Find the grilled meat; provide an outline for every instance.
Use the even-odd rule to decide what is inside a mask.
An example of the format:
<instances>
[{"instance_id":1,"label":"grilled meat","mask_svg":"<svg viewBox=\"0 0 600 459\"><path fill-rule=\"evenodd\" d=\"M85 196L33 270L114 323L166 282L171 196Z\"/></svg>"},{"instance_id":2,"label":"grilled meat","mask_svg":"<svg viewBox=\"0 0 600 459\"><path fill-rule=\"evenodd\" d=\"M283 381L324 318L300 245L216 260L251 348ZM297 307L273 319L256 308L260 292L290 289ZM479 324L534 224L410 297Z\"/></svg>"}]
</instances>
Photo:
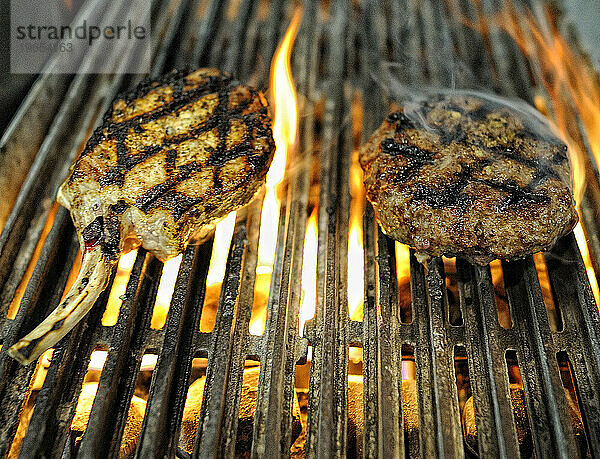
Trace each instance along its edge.
<instances>
[{"instance_id":1,"label":"grilled meat","mask_svg":"<svg viewBox=\"0 0 600 459\"><path fill-rule=\"evenodd\" d=\"M215 69L200 69L192 73L172 72L160 80L144 82L132 92L114 101L102 124L93 134L59 191L57 200L70 211L78 233L83 255L82 266L77 279L61 304L37 327L9 350L9 354L25 365L58 341L84 317L107 284L120 255L140 245L163 261L180 254L191 239L201 239L210 231L215 222L249 201L263 184L274 153L274 144L266 100L260 92L237 83Z\"/></svg>"},{"instance_id":2,"label":"grilled meat","mask_svg":"<svg viewBox=\"0 0 600 459\"><path fill-rule=\"evenodd\" d=\"M428 256L460 256L483 266L495 258L516 259L538 251L549 249L559 237L570 232L578 220L571 188L571 174L566 146L554 135L541 115L523 102L504 99L479 93L455 91L426 95L394 108L387 118L360 150L360 163L364 170L367 197L372 204L383 231L394 239L414 247L421 259Z\"/></svg>"}]
</instances>

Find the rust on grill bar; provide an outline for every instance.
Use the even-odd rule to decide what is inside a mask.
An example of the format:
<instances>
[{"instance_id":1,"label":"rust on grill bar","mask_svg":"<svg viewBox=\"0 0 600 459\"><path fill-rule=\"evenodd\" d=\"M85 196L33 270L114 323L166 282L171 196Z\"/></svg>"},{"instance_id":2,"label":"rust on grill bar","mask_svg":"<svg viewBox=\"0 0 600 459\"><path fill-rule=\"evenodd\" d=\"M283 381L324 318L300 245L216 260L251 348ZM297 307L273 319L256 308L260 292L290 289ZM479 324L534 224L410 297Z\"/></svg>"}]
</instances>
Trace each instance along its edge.
<instances>
[{"instance_id":1,"label":"rust on grill bar","mask_svg":"<svg viewBox=\"0 0 600 459\"><path fill-rule=\"evenodd\" d=\"M597 167L600 87L597 74L566 32L567 23L553 3L542 0L382 0L332 1L156 0L152 2L152 76L158 76L174 68L212 66L231 73L237 79L267 91L273 58L287 31L296 96L297 135L285 139L287 155L281 161L282 180L273 180L251 203L217 226L215 238L188 247L178 261L164 265L142 249L123 263L87 318L35 365L24 367L7 356L8 347L36 325L62 297L77 256L78 244L68 211L51 205L68 167L116 94L137 84L138 78L117 74L46 75L39 77L0 142L1 154L22 158L24 170L10 184L20 192L0 212L0 457L49 457L344 457L491 457L600 456L600 318L596 301L600 260L600 185ZM423 267L411 251L382 234L361 189L355 152L380 124L397 92L429 86L474 88L525 99L546 114L578 152L581 229L561 239L551 251L516 262L474 266L461 259L432 259ZM128 2L112 2L103 14L108 18L135 14ZM117 48L110 57L116 66L125 56ZM84 68L100 57L91 53L80 64ZM81 8L96 9L101 2L89 0ZM274 90L265 92L273 109ZM578 71L586 86L578 86ZM574 104L565 100L585 96Z\"/></svg>"}]
</instances>

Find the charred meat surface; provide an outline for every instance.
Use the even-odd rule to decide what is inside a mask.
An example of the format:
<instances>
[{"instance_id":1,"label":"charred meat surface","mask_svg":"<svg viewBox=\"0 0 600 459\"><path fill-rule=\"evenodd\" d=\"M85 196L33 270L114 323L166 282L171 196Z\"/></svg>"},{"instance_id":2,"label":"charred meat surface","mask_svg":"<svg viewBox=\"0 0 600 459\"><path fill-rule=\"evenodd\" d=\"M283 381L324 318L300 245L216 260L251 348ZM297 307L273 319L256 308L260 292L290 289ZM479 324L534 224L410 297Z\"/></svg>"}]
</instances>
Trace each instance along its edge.
<instances>
[{"instance_id":1,"label":"charred meat surface","mask_svg":"<svg viewBox=\"0 0 600 459\"><path fill-rule=\"evenodd\" d=\"M578 220L571 185L571 172L566 145L554 135L541 115L523 102L472 92L454 91L419 97L394 108L383 123L361 149L359 159L365 174L366 193L375 210L382 230L391 237L415 248L421 258L429 256L460 256L483 266L495 258L516 259L551 247L557 239L572 230Z\"/></svg>"},{"instance_id":2,"label":"charred meat surface","mask_svg":"<svg viewBox=\"0 0 600 459\"><path fill-rule=\"evenodd\" d=\"M217 221L232 211L248 203L263 184L275 150L266 99L259 91L240 84L215 69L200 69L191 73L174 71L155 81L145 81L132 91L114 101L102 124L93 134L59 190L57 200L70 211L78 233L83 255L83 262L77 280L62 302L41 324L9 350L9 354L24 364L29 363L62 338L89 310L107 283L120 255L140 245L163 261L180 254L191 240L205 237Z\"/></svg>"}]
</instances>

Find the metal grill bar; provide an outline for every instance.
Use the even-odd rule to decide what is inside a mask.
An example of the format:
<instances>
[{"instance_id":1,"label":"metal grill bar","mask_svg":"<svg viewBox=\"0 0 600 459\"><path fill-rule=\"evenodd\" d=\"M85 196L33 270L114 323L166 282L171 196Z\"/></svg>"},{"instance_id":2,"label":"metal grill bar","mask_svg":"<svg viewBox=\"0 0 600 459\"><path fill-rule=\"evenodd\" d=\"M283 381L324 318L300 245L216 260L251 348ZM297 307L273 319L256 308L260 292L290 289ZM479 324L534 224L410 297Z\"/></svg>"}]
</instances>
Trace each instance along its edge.
<instances>
[{"instance_id":1,"label":"metal grill bar","mask_svg":"<svg viewBox=\"0 0 600 459\"><path fill-rule=\"evenodd\" d=\"M348 345L362 345L364 430L361 441L363 456L465 455L454 370L454 351L457 345L466 349L477 424L479 454L515 457L519 454L505 354L514 349L521 369L536 455L578 456L556 354L565 351L572 366L591 454L600 453L600 317L573 234L563 238L545 258L553 294L565 326L558 332L550 328L533 258L502 265L514 328L506 329L499 324L490 270L456 260L462 324L452 325L442 260L431 260L426 269L410 255L412 323L400 323L394 242L378 231L372 207L367 203L363 219L364 249L364 313L362 322L350 321L347 296L348 232L350 213L349 172L355 133L347 119L355 94L363 101L362 141L367 138L382 120L394 91L385 79L392 73L405 88L433 85L479 87L530 99L543 88L536 76L540 67L526 58L508 35L486 21L504 4L499 0L400 1L365 0L351 3L335 0L323 3L307 1L294 53L293 69L302 104L299 145L283 190L265 333L255 338L248 329L253 304L263 195L238 212L213 332L199 331L213 241L188 248L183 256L165 326L157 331L149 325L162 265L141 249L137 255L116 326L104 328L100 321L109 293L102 295L90 316L56 347L21 450L22 456L58 456L66 448L76 404L91 352L100 346L109 350L79 456L118 455L128 411L143 353L158 352L136 456L184 454L177 447L193 358L208 357L206 381L193 455L234 457L245 360L261 361L251 452L252 457L289 455L291 441L295 367L306 359L307 345L312 345L305 452L308 457L339 457L355 453L348 448ZM22 368L6 356L6 349L60 299L76 255L77 243L67 210L59 208L15 320L6 319L6 311L26 269L49 210L33 205L40 195L52 200L70 159L117 91L134 83L115 76L77 76L71 81L55 80L66 99L60 107L54 98L37 127L48 136L29 147L38 151L34 166L0 238L1 333L0 374L0 454L5 455L16 432L20 408L27 398L34 367ZM264 89L273 52L292 14L293 4L282 0L270 6L248 1L157 1L154 6L153 75L161 74L172 65L214 65ZM315 317L305 325L305 338L299 338L300 280L313 162L319 166L317 301ZM418 445L405 445L401 365L403 344L414 348L417 376L419 418ZM582 203L585 228L591 237L591 252L598 267L598 178L590 166L588 190ZM464 24L465 18L484 28L481 34ZM44 167L51 158L62 166L53 171ZM81 122L73 130L72 115L79 111ZM7 141L20 141L15 129ZM50 112L58 114L50 127ZM323 106L322 118L315 107Z\"/></svg>"},{"instance_id":2,"label":"metal grill bar","mask_svg":"<svg viewBox=\"0 0 600 459\"><path fill-rule=\"evenodd\" d=\"M473 378L474 404L477 410L478 430L481 439L480 446L481 455L516 457L519 449L513 423L508 379L504 367L504 351L499 343L498 334L501 328L499 323L491 275L489 268L473 267L459 259L456 266L459 277L459 292L465 320L465 340L471 370L474 374L485 375L485 377Z\"/></svg>"}]
</instances>

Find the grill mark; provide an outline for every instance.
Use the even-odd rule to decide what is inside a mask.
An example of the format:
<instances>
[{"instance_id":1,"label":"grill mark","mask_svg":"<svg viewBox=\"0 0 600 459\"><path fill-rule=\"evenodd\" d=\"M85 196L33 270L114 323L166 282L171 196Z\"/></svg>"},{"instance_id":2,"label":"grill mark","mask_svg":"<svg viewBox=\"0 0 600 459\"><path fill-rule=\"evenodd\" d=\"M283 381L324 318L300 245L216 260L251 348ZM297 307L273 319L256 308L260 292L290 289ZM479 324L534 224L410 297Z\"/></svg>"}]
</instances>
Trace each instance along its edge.
<instances>
[{"instance_id":1,"label":"grill mark","mask_svg":"<svg viewBox=\"0 0 600 459\"><path fill-rule=\"evenodd\" d=\"M469 166L465 166L461 171L454 174L456 180L446 187L440 190L426 186L418 185L412 199L420 202L424 202L432 208L441 208L455 206L465 209L472 201L472 197L462 192L471 181L473 174L473 168Z\"/></svg>"},{"instance_id":2,"label":"grill mark","mask_svg":"<svg viewBox=\"0 0 600 459\"><path fill-rule=\"evenodd\" d=\"M99 180L99 184L102 186L118 185L116 186L122 187L124 183L125 177L125 171L118 167L113 167L103 176ZM72 178L76 177L73 173Z\"/></svg>"},{"instance_id":3,"label":"grill mark","mask_svg":"<svg viewBox=\"0 0 600 459\"><path fill-rule=\"evenodd\" d=\"M469 112L467 112L467 115L474 121L487 121L487 115L489 114L489 110L487 108L484 103L480 105L480 106Z\"/></svg>"},{"instance_id":4,"label":"grill mark","mask_svg":"<svg viewBox=\"0 0 600 459\"><path fill-rule=\"evenodd\" d=\"M214 151L211 155L208 160L208 164L211 166L215 166L217 172L225 163L238 158L244 156L250 157L249 150L251 150L252 146L248 140L243 140L240 143L229 149L222 152Z\"/></svg>"},{"instance_id":5,"label":"grill mark","mask_svg":"<svg viewBox=\"0 0 600 459\"><path fill-rule=\"evenodd\" d=\"M40 337L40 338L33 339L28 345L18 350L19 353L26 357L30 356L33 352L36 346L41 340L44 337Z\"/></svg>"},{"instance_id":6,"label":"grill mark","mask_svg":"<svg viewBox=\"0 0 600 459\"><path fill-rule=\"evenodd\" d=\"M558 147L559 151L554 154L551 160L552 164L555 165L560 165L567 161L568 159L568 150L567 146L563 144Z\"/></svg>"},{"instance_id":7,"label":"grill mark","mask_svg":"<svg viewBox=\"0 0 600 459\"><path fill-rule=\"evenodd\" d=\"M508 193L507 198L503 201L499 207L500 210L505 210L510 207L516 207L528 204L546 204L550 202L550 198L546 194L541 191L537 191L530 187L531 183L525 187L521 187L513 180L507 180L503 182L499 182L479 179L478 181L498 190Z\"/></svg>"},{"instance_id":8,"label":"grill mark","mask_svg":"<svg viewBox=\"0 0 600 459\"><path fill-rule=\"evenodd\" d=\"M182 216L192 208L204 200L204 196L197 197L193 197L174 191L169 191L160 197L160 199L158 203L160 207L167 209L173 214L174 221L178 221Z\"/></svg>"},{"instance_id":9,"label":"grill mark","mask_svg":"<svg viewBox=\"0 0 600 459\"><path fill-rule=\"evenodd\" d=\"M517 138L547 142L549 147L555 146L559 150L549 159L529 159L510 146L504 145L490 148L477 144L494 157L476 161L472 166L463 166L462 170L454 175L454 181L449 185L440 189L416 184L413 199L424 203L433 208L440 208L454 206L464 211L473 198L462 191L472 182L478 182L507 194L506 198L499 205L500 210L531 204L548 204L551 198L543 191L538 189L549 177L560 181L560 176L552 166L562 165L567 159L567 147L556 139L547 139L543 136L536 134L524 126L517 134ZM425 164L432 164L434 154L409 143L407 137L401 137L399 142L392 138L386 138L381 143L381 152L394 156L402 156L408 159L408 164L397 168L393 182L405 182L413 178ZM485 167L503 158L513 160L535 171L530 183L522 188L513 180L498 181L473 178L474 172L480 172ZM469 143L469 139L461 124L450 130L444 126L437 126L440 143L445 146L453 142L459 143ZM485 103L470 111L449 102L443 109L454 110L474 121L486 121L491 112ZM395 123L396 134L401 134L407 124L412 127L411 122L401 110L388 115L387 122ZM434 107L425 104L424 111L428 114Z\"/></svg>"},{"instance_id":10,"label":"grill mark","mask_svg":"<svg viewBox=\"0 0 600 459\"><path fill-rule=\"evenodd\" d=\"M116 140L117 158L118 169L112 169L104 177L100 178L100 184L104 186L114 184L122 187L124 180L123 174L127 171L126 167L128 160L128 152L124 142L127 137L128 129L132 128L135 132L139 132L143 123L155 120L168 113L178 111L186 105L194 103L201 98L214 92L225 83L223 90L229 91L233 86L232 78L210 77L208 83L192 89L186 92L179 98L148 112L143 113L123 122L114 122L109 120L112 115L112 108L105 116L103 125L95 129L83 152L76 162L76 168L83 157L90 153L94 147L104 141L112 139ZM136 99L147 95L149 90L144 93L142 91L136 92ZM147 159L140 156L138 163ZM69 180L73 181L76 174L72 174ZM129 100L127 95L124 100Z\"/></svg>"},{"instance_id":11,"label":"grill mark","mask_svg":"<svg viewBox=\"0 0 600 459\"><path fill-rule=\"evenodd\" d=\"M406 143L399 143L391 138L386 138L381 143L381 148L383 152L393 156L400 155L410 160L417 161L428 161L433 159L435 153L430 151L425 150L415 145Z\"/></svg>"},{"instance_id":12,"label":"grill mark","mask_svg":"<svg viewBox=\"0 0 600 459\"><path fill-rule=\"evenodd\" d=\"M117 165L110 169L108 173L101 177L99 181L102 186L113 185L123 186L124 182L124 175L136 166L151 157L161 152L165 149L197 137L218 127L222 118L232 118L239 119L240 114L251 104L245 103L238 106L234 109L221 115L215 115L213 110L213 115L204 122L184 133L164 140L161 144L145 148L141 153L134 156L128 154L128 151L124 143L126 137L121 130L109 136L114 135L117 143ZM261 106L261 109L244 116L241 118L248 128L259 123L255 122L254 118L260 118L263 124L267 122L268 111L266 107ZM270 138L270 132L266 133Z\"/></svg>"},{"instance_id":13,"label":"grill mark","mask_svg":"<svg viewBox=\"0 0 600 459\"><path fill-rule=\"evenodd\" d=\"M100 245L102 252L108 260L116 260L119 254L120 234L120 224L118 216L109 211L108 215L105 219L102 215L97 217L83 230L82 235L86 252L91 250L96 246Z\"/></svg>"},{"instance_id":14,"label":"grill mark","mask_svg":"<svg viewBox=\"0 0 600 459\"><path fill-rule=\"evenodd\" d=\"M173 88L173 101L163 106L120 123L110 122L111 111L105 117L105 125L95 130L80 158L102 141L116 140L117 165L109 170L99 181L102 186L114 184L123 185L126 173L140 163L172 146L196 137L201 134L217 128L219 140L218 146L209 156L210 166L214 167L214 186L213 195L219 196L222 185L219 176L220 169L226 162L241 156L247 157L254 170L262 176L266 174L265 166L274 148L267 107L258 100L258 91L248 87L249 96L238 100L234 108L229 109L229 94L235 88L230 78L226 79L217 76L212 78L209 83L184 93L175 101L175 96L180 93L181 81L175 87L175 80L168 80ZM177 136L166 139L161 144L146 148L134 156L129 155L125 143L130 128L137 132L143 132L142 123L159 118L172 111L177 110L200 99L204 95L214 93L217 88L218 102L210 117L199 125ZM166 152L165 169L174 176L146 191L136 202L136 206L146 213L156 207L170 208L176 220L204 199L204 197L193 198L172 189L191 176L192 172L201 170L203 166L198 163L190 163L175 169L177 150L173 148ZM114 251L114 237L103 240L106 224L108 235L115 234L114 227L118 228L118 219L112 222L100 220L88 232L90 244L103 244L102 249L109 257ZM241 119L246 127L246 134L236 146L227 150L227 140L230 135L230 119ZM261 138L265 139L269 148L257 150L253 155L253 144ZM146 93L139 91L128 101L142 97L157 86L151 85L146 87ZM241 183L245 185L250 179L252 174L244 174L241 178ZM258 107L251 112L243 115L245 110L254 104ZM76 176L77 170L71 176L71 180ZM190 98L190 94L196 95L195 99ZM118 249L118 237L115 242Z\"/></svg>"},{"instance_id":15,"label":"grill mark","mask_svg":"<svg viewBox=\"0 0 600 459\"><path fill-rule=\"evenodd\" d=\"M129 205L123 200L119 200L114 204L110 206L109 205L109 210L113 213L117 215L122 215L129 207Z\"/></svg>"},{"instance_id":16,"label":"grill mark","mask_svg":"<svg viewBox=\"0 0 600 459\"><path fill-rule=\"evenodd\" d=\"M408 164L398 170L393 179L395 183L403 182L412 178L419 172L421 168L427 164L433 164L433 160L435 153L420 148L415 145L404 143L398 143L392 138L386 138L381 143L381 151L392 156L402 156L408 159Z\"/></svg>"},{"instance_id":17,"label":"grill mark","mask_svg":"<svg viewBox=\"0 0 600 459\"><path fill-rule=\"evenodd\" d=\"M99 244L103 238L103 216L98 216L83 230L82 235L85 247L85 251L89 251Z\"/></svg>"},{"instance_id":18,"label":"grill mark","mask_svg":"<svg viewBox=\"0 0 600 459\"><path fill-rule=\"evenodd\" d=\"M229 134L231 125L228 117L224 116L226 114L229 104L229 91L220 90L218 94L218 103L215 109L216 114L215 118L217 121L217 129L219 142L215 150L211 152L209 159L209 164L214 161L216 154L220 157L225 154L227 145L227 138ZM213 171L213 184L216 189L222 189L222 183L219 178L219 167L215 167Z\"/></svg>"},{"instance_id":19,"label":"grill mark","mask_svg":"<svg viewBox=\"0 0 600 459\"><path fill-rule=\"evenodd\" d=\"M169 210L172 214L174 218L174 221L177 221L198 204L204 201L208 201L206 195L195 197L191 197L182 193L170 189L156 199L151 208L163 208ZM242 176L240 186L247 184L250 180L250 176L246 174ZM210 202L206 202L204 212L210 212L214 211L214 207ZM218 199L220 195L220 190L217 189L217 193L213 196Z\"/></svg>"},{"instance_id":20,"label":"grill mark","mask_svg":"<svg viewBox=\"0 0 600 459\"><path fill-rule=\"evenodd\" d=\"M466 133L460 124L458 124L452 129L448 129L444 127L439 127L440 142L443 146L447 146L454 142L457 143L463 143L467 142L468 138Z\"/></svg>"},{"instance_id":21,"label":"grill mark","mask_svg":"<svg viewBox=\"0 0 600 459\"><path fill-rule=\"evenodd\" d=\"M417 184L413 197L415 201L424 203L433 208L457 207L463 214L474 199L462 191L472 182L482 183L493 189L508 193L507 197L499 206L500 210L530 204L546 204L551 201L545 192L535 189L550 177L559 179L558 174L553 169L539 161L530 160L517 154L509 147L495 147L486 149L495 156L513 159L535 170L535 175L527 186L523 187L518 186L515 181L509 180L502 182L474 178L474 173L493 163L495 159L487 158L477 161L472 165L465 165L460 172L454 174L455 180L449 185L440 189ZM409 160L407 165L399 168L393 179L395 183L405 182L413 178L425 164L433 164L433 158L435 154L411 144L397 142L391 138L386 138L381 143L381 148L383 152L393 156L401 155Z\"/></svg>"},{"instance_id":22,"label":"grill mark","mask_svg":"<svg viewBox=\"0 0 600 459\"><path fill-rule=\"evenodd\" d=\"M167 151L166 156L165 166L166 168L167 174L172 174L175 168L176 161L177 157L177 149L171 149Z\"/></svg>"},{"instance_id":23,"label":"grill mark","mask_svg":"<svg viewBox=\"0 0 600 459\"><path fill-rule=\"evenodd\" d=\"M387 121L395 125L395 130L397 134L407 129L415 128L413 121L402 111L399 111L388 114Z\"/></svg>"},{"instance_id":24,"label":"grill mark","mask_svg":"<svg viewBox=\"0 0 600 459\"><path fill-rule=\"evenodd\" d=\"M169 86L173 84L173 82L183 79L187 84L189 82L188 78L189 74L193 72L193 69L184 67L179 69L174 69L167 73L157 78L153 78L149 76L144 77L140 83L134 88L120 94L117 98L122 99L129 103L136 99L146 96L151 90L161 86ZM230 78L229 74L223 72L223 76ZM112 112L108 113L112 116Z\"/></svg>"},{"instance_id":25,"label":"grill mark","mask_svg":"<svg viewBox=\"0 0 600 459\"><path fill-rule=\"evenodd\" d=\"M208 82L183 92L181 87L178 96L175 91L175 86L179 80L175 80L169 84L173 90L173 101L161 105L149 111L141 113L129 119L119 122L109 120L113 114L112 109L107 114L104 120L104 124L116 129L128 129L134 125L138 125L155 120L166 114L178 111L186 105L197 101L203 97L219 91L224 87L231 88L235 86L231 78L225 78L218 76L210 76ZM147 96L150 91L136 95L135 99L141 99ZM156 89L163 85L159 85L150 89Z\"/></svg>"},{"instance_id":26,"label":"grill mark","mask_svg":"<svg viewBox=\"0 0 600 459\"><path fill-rule=\"evenodd\" d=\"M148 212L152 208L152 204L156 201L162 196L174 187L180 182L174 178L169 178L163 182L156 185L147 191L142 194L136 201L136 207L137 207L144 212Z\"/></svg>"},{"instance_id":27,"label":"grill mark","mask_svg":"<svg viewBox=\"0 0 600 459\"><path fill-rule=\"evenodd\" d=\"M392 180L395 183L402 183L407 181L413 178L419 171L424 164L413 161L409 161L407 165L399 169L393 177Z\"/></svg>"},{"instance_id":28,"label":"grill mark","mask_svg":"<svg viewBox=\"0 0 600 459\"><path fill-rule=\"evenodd\" d=\"M537 160L530 159L516 153L512 147L506 146L498 146L485 149L493 155L513 160L530 168L536 171L536 173L542 173L557 179L560 179L557 173L550 165L553 160L548 161L543 159Z\"/></svg>"},{"instance_id":29,"label":"grill mark","mask_svg":"<svg viewBox=\"0 0 600 459\"><path fill-rule=\"evenodd\" d=\"M431 207L437 209L451 207L458 207L464 213L474 199L462 191L472 182L482 183L491 188L507 193L508 195L500 205L499 210L531 204L546 204L550 202L550 198L543 191L534 189L546 180L548 176L542 173L537 174L531 182L526 187L520 187L514 180L498 181L474 178L472 173L481 167L480 163L476 168L465 166L461 172L455 174L456 180L446 187L438 189L417 184L413 197L415 201L422 202Z\"/></svg>"},{"instance_id":30,"label":"grill mark","mask_svg":"<svg viewBox=\"0 0 600 459\"><path fill-rule=\"evenodd\" d=\"M268 153L261 151L252 155L248 154L252 149L252 145L248 140L244 140L233 148L227 149L218 155L216 151L209 157L209 165L214 167L213 179L215 188L220 189L222 184L219 175L220 168L226 163L241 156L246 156L256 171L263 169L268 158ZM189 178L192 172L201 170L204 165L197 163L189 163L180 167L175 172L177 175L166 180L166 181L155 186L143 194L136 202L136 206L140 208L143 212L148 212L154 208L159 207L159 201L165 196L176 186L180 183ZM186 212L192 206L184 208Z\"/></svg>"}]
</instances>

